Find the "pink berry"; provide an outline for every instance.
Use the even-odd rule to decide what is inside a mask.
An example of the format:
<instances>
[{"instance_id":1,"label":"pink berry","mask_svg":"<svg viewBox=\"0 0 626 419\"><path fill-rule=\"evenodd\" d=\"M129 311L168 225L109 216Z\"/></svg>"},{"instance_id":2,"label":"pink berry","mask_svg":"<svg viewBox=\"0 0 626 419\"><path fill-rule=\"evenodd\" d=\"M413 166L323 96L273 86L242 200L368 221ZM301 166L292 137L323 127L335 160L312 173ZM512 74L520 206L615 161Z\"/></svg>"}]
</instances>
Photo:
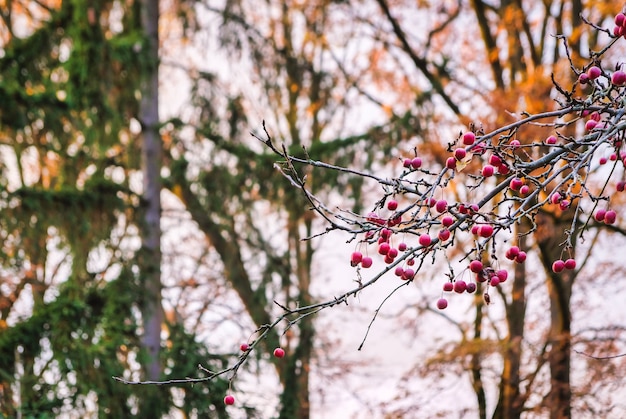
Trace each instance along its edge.
<instances>
[{"instance_id":1,"label":"pink berry","mask_svg":"<svg viewBox=\"0 0 626 419\"><path fill-rule=\"evenodd\" d=\"M508 144L513 148L517 148L521 146L521 144L519 140L515 139Z\"/></svg>"},{"instance_id":2,"label":"pink berry","mask_svg":"<svg viewBox=\"0 0 626 419\"><path fill-rule=\"evenodd\" d=\"M426 247L430 245L432 241L431 237L427 234L424 234L420 235L418 240L420 245L424 247Z\"/></svg>"},{"instance_id":3,"label":"pink berry","mask_svg":"<svg viewBox=\"0 0 626 419\"><path fill-rule=\"evenodd\" d=\"M492 276L489 282L491 286L495 287L499 285L500 284L500 280L498 276Z\"/></svg>"},{"instance_id":4,"label":"pink berry","mask_svg":"<svg viewBox=\"0 0 626 419\"><path fill-rule=\"evenodd\" d=\"M492 236L494 230L492 226L490 225L482 225L479 230L479 235L484 238L487 238Z\"/></svg>"},{"instance_id":5,"label":"pink berry","mask_svg":"<svg viewBox=\"0 0 626 419\"><path fill-rule=\"evenodd\" d=\"M401 251L405 251L407 248L407 244L403 242L402 242L398 244L398 250Z\"/></svg>"},{"instance_id":6,"label":"pink berry","mask_svg":"<svg viewBox=\"0 0 626 419\"><path fill-rule=\"evenodd\" d=\"M512 246L512 247L508 249L505 255L507 259L512 260L513 260L519 255L520 251L519 247L515 246Z\"/></svg>"},{"instance_id":7,"label":"pink berry","mask_svg":"<svg viewBox=\"0 0 626 419\"><path fill-rule=\"evenodd\" d=\"M372 266L373 262L372 258L367 256L365 258L364 256L361 262L361 266L364 268L369 268Z\"/></svg>"},{"instance_id":8,"label":"pink berry","mask_svg":"<svg viewBox=\"0 0 626 419\"><path fill-rule=\"evenodd\" d=\"M499 279L501 283L503 283L507 280L508 276L508 271L504 270L498 270L497 272L496 270L496 275Z\"/></svg>"},{"instance_id":9,"label":"pink berry","mask_svg":"<svg viewBox=\"0 0 626 419\"><path fill-rule=\"evenodd\" d=\"M601 118L601 116L599 112L593 112L590 114L590 118L595 121L598 122L600 122Z\"/></svg>"},{"instance_id":10,"label":"pink berry","mask_svg":"<svg viewBox=\"0 0 626 419\"><path fill-rule=\"evenodd\" d=\"M387 202L387 208L392 211L394 211L396 210L398 206L398 202L394 200L391 200Z\"/></svg>"},{"instance_id":11,"label":"pink berry","mask_svg":"<svg viewBox=\"0 0 626 419\"><path fill-rule=\"evenodd\" d=\"M616 212L612 210L607 210L604 219L605 224L610 225L615 223L616 219Z\"/></svg>"},{"instance_id":12,"label":"pink berry","mask_svg":"<svg viewBox=\"0 0 626 419\"><path fill-rule=\"evenodd\" d=\"M232 395L228 395L224 397L224 404L227 405L233 405L235 403L235 399Z\"/></svg>"},{"instance_id":13,"label":"pink berry","mask_svg":"<svg viewBox=\"0 0 626 419\"><path fill-rule=\"evenodd\" d=\"M530 187L527 185L522 185L519 191L522 195L525 195L529 193L530 191Z\"/></svg>"},{"instance_id":14,"label":"pink berry","mask_svg":"<svg viewBox=\"0 0 626 419\"><path fill-rule=\"evenodd\" d=\"M482 175L485 177L489 177L493 175L495 170L495 169L493 166L489 165L485 165L482 169Z\"/></svg>"},{"instance_id":15,"label":"pink berry","mask_svg":"<svg viewBox=\"0 0 626 419\"><path fill-rule=\"evenodd\" d=\"M522 179L518 178L512 178L509 184L510 189L517 191L523 186L523 182Z\"/></svg>"},{"instance_id":16,"label":"pink berry","mask_svg":"<svg viewBox=\"0 0 626 419\"><path fill-rule=\"evenodd\" d=\"M467 286L466 282L462 280L456 280L454 284L454 291L458 293L462 293L466 291Z\"/></svg>"},{"instance_id":17,"label":"pink berry","mask_svg":"<svg viewBox=\"0 0 626 419\"><path fill-rule=\"evenodd\" d=\"M611 153L609 157L609 160L614 161L618 160L617 159L617 157L616 153Z\"/></svg>"},{"instance_id":18,"label":"pink berry","mask_svg":"<svg viewBox=\"0 0 626 419\"><path fill-rule=\"evenodd\" d=\"M474 261L470 262L469 267L472 272L477 273L481 272L483 269L483 265L481 261L477 260L472 260Z\"/></svg>"},{"instance_id":19,"label":"pink berry","mask_svg":"<svg viewBox=\"0 0 626 419\"><path fill-rule=\"evenodd\" d=\"M497 169L498 169L498 173L502 175L506 175L510 172L510 168L504 163L503 163L499 165Z\"/></svg>"},{"instance_id":20,"label":"pink berry","mask_svg":"<svg viewBox=\"0 0 626 419\"><path fill-rule=\"evenodd\" d=\"M468 132L463 135L463 144L469 146L473 145L475 141L475 134L472 132Z\"/></svg>"},{"instance_id":21,"label":"pink berry","mask_svg":"<svg viewBox=\"0 0 626 419\"><path fill-rule=\"evenodd\" d=\"M589 83L589 78L588 74L585 73L581 73L578 78L579 83L583 85Z\"/></svg>"},{"instance_id":22,"label":"pink berry","mask_svg":"<svg viewBox=\"0 0 626 419\"><path fill-rule=\"evenodd\" d=\"M447 308L448 304L447 300L444 298L440 298L437 302L437 308L441 310Z\"/></svg>"},{"instance_id":23,"label":"pink berry","mask_svg":"<svg viewBox=\"0 0 626 419\"><path fill-rule=\"evenodd\" d=\"M552 271L556 273L558 273L562 272L565 268L565 262L561 260L557 260L553 262L552 267Z\"/></svg>"},{"instance_id":24,"label":"pink berry","mask_svg":"<svg viewBox=\"0 0 626 419\"><path fill-rule=\"evenodd\" d=\"M285 351L281 348L279 347L274 350L273 355L277 358L283 358L285 355Z\"/></svg>"},{"instance_id":25,"label":"pink berry","mask_svg":"<svg viewBox=\"0 0 626 419\"><path fill-rule=\"evenodd\" d=\"M623 13L619 12L615 17L614 21L616 26L625 26L626 21L626 17Z\"/></svg>"},{"instance_id":26,"label":"pink berry","mask_svg":"<svg viewBox=\"0 0 626 419\"><path fill-rule=\"evenodd\" d=\"M378 253L382 255L387 255L391 247L388 243L385 242L380 244L378 249Z\"/></svg>"},{"instance_id":27,"label":"pink berry","mask_svg":"<svg viewBox=\"0 0 626 419\"><path fill-rule=\"evenodd\" d=\"M395 259L398 255L399 252L398 249L394 248L390 248L387 254L387 258L388 257L392 259Z\"/></svg>"},{"instance_id":28,"label":"pink berry","mask_svg":"<svg viewBox=\"0 0 626 419\"><path fill-rule=\"evenodd\" d=\"M422 160L418 157L416 157L411 160L411 167L414 169L418 169L421 167L422 163Z\"/></svg>"},{"instance_id":29,"label":"pink berry","mask_svg":"<svg viewBox=\"0 0 626 419\"><path fill-rule=\"evenodd\" d=\"M475 283L471 282L466 284L466 292L471 294L475 292L477 287Z\"/></svg>"},{"instance_id":30,"label":"pink berry","mask_svg":"<svg viewBox=\"0 0 626 419\"><path fill-rule=\"evenodd\" d=\"M397 266L395 269L394 274L399 277L402 277L404 274L404 268L400 266Z\"/></svg>"},{"instance_id":31,"label":"pink berry","mask_svg":"<svg viewBox=\"0 0 626 419\"><path fill-rule=\"evenodd\" d=\"M526 252L520 251L518 255L515 257L515 261L518 263L524 263L527 257L527 256Z\"/></svg>"},{"instance_id":32,"label":"pink berry","mask_svg":"<svg viewBox=\"0 0 626 419\"><path fill-rule=\"evenodd\" d=\"M453 157L449 157L446 161L446 168L454 170L456 167L456 159Z\"/></svg>"},{"instance_id":33,"label":"pink berry","mask_svg":"<svg viewBox=\"0 0 626 419\"><path fill-rule=\"evenodd\" d=\"M594 216L594 219L599 222L603 221L605 218L606 214L606 210L602 209L599 209Z\"/></svg>"},{"instance_id":34,"label":"pink berry","mask_svg":"<svg viewBox=\"0 0 626 419\"><path fill-rule=\"evenodd\" d=\"M616 185L616 190L619 192L623 192L626 188L626 182L624 181L619 181Z\"/></svg>"},{"instance_id":35,"label":"pink berry","mask_svg":"<svg viewBox=\"0 0 626 419\"><path fill-rule=\"evenodd\" d=\"M414 270L409 268L405 269L403 274L402 279L407 280L411 280L414 278L415 274Z\"/></svg>"},{"instance_id":36,"label":"pink berry","mask_svg":"<svg viewBox=\"0 0 626 419\"><path fill-rule=\"evenodd\" d=\"M439 231L438 236L439 240L443 242L447 241L450 237L451 236L451 232L447 229L443 229Z\"/></svg>"},{"instance_id":37,"label":"pink berry","mask_svg":"<svg viewBox=\"0 0 626 419\"><path fill-rule=\"evenodd\" d=\"M601 157L599 160L599 164L602 165L606 164L608 161L609 160L605 157Z\"/></svg>"},{"instance_id":38,"label":"pink berry","mask_svg":"<svg viewBox=\"0 0 626 419\"><path fill-rule=\"evenodd\" d=\"M435 209L440 213L442 213L446 211L447 207L448 204L446 200L440 200L436 202Z\"/></svg>"},{"instance_id":39,"label":"pink berry","mask_svg":"<svg viewBox=\"0 0 626 419\"><path fill-rule=\"evenodd\" d=\"M454 219L450 216L444 216L441 221L442 225L445 227L449 227L454 223Z\"/></svg>"},{"instance_id":40,"label":"pink berry","mask_svg":"<svg viewBox=\"0 0 626 419\"><path fill-rule=\"evenodd\" d=\"M403 163L403 167L408 168L412 167L411 166L411 164L412 160L407 158L408 159L404 159Z\"/></svg>"},{"instance_id":41,"label":"pink berry","mask_svg":"<svg viewBox=\"0 0 626 419\"><path fill-rule=\"evenodd\" d=\"M413 258L409 258L411 259L408 259L406 263L407 263L408 266L413 266L415 263L415 259Z\"/></svg>"},{"instance_id":42,"label":"pink berry","mask_svg":"<svg viewBox=\"0 0 626 419\"><path fill-rule=\"evenodd\" d=\"M499 166L502 162L501 158L499 156L495 155L491 155L488 160L490 165L495 166Z\"/></svg>"},{"instance_id":43,"label":"pink berry","mask_svg":"<svg viewBox=\"0 0 626 419\"><path fill-rule=\"evenodd\" d=\"M624 31L624 27L622 26L615 26L613 29L613 34L615 37L619 37L623 35Z\"/></svg>"},{"instance_id":44,"label":"pink berry","mask_svg":"<svg viewBox=\"0 0 626 419\"><path fill-rule=\"evenodd\" d=\"M433 198L429 198L428 203L428 204L431 208L435 206L438 201L437 200Z\"/></svg>"},{"instance_id":45,"label":"pink berry","mask_svg":"<svg viewBox=\"0 0 626 419\"><path fill-rule=\"evenodd\" d=\"M551 203L555 205L559 203L560 202L562 197L561 196L559 192L555 192L551 195L550 199Z\"/></svg>"},{"instance_id":46,"label":"pink berry","mask_svg":"<svg viewBox=\"0 0 626 419\"><path fill-rule=\"evenodd\" d=\"M352 253L351 258L351 266L356 266L362 261L363 257L362 253L357 251L356 251Z\"/></svg>"},{"instance_id":47,"label":"pink berry","mask_svg":"<svg viewBox=\"0 0 626 419\"><path fill-rule=\"evenodd\" d=\"M249 347L250 346L246 343L242 343L240 346L240 350L243 352L244 352L248 351Z\"/></svg>"},{"instance_id":48,"label":"pink berry","mask_svg":"<svg viewBox=\"0 0 626 419\"><path fill-rule=\"evenodd\" d=\"M559 204L559 208L563 211L564 211L569 208L570 204L569 200L563 199Z\"/></svg>"},{"instance_id":49,"label":"pink berry","mask_svg":"<svg viewBox=\"0 0 626 419\"><path fill-rule=\"evenodd\" d=\"M553 135L551 135L545 140L546 144L551 145L553 145L557 143L557 137Z\"/></svg>"},{"instance_id":50,"label":"pink berry","mask_svg":"<svg viewBox=\"0 0 626 419\"><path fill-rule=\"evenodd\" d=\"M454 156L456 159L457 160L463 160L466 156L466 150L463 148L456 148L454 152Z\"/></svg>"},{"instance_id":51,"label":"pink berry","mask_svg":"<svg viewBox=\"0 0 626 419\"><path fill-rule=\"evenodd\" d=\"M478 235L480 230L480 226L478 225L473 225L471 229L471 233L474 235Z\"/></svg>"},{"instance_id":52,"label":"pink berry","mask_svg":"<svg viewBox=\"0 0 626 419\"><path fill-rule=\"evenodd\" d=\"M602 73L601 69L600 68L596 66L591 66L587 71L587 73L589 77L589 79L594 80L598 78Z\"/></svg>"},{"instance_id":53,"label":"pink berry","mask_svg":"<svg viewBox=\"0 0 626 419\"><path fill-rule=\"evenodd\" d=\"M384 261L386 264L390 264L394 262L395 258L388 256L390 255L385 255Z\"/></svg>"},{"instance_id":54,"label":"pink berry","mask_svg":"<svg viewBox=\"0 0 626 419\"><path fill-rule=\"evenodd\" d=\"M445 282L443 286L443 291L448 292L454 291L453 290L454 286L452 282Z\"/></svg>"},{"instance_id":55,"label":"pink berry","mask_svg":"<svg viewBox=\"0 0 626 419\"><path fill-rule=\"evenodd\" d=\"M611 78L611 81L613 85L620 86L626 84L626 73L623 71L619 70L619 71L614 72Z\"/></svg>"},{"instance_id":56,"label":"pink berry","mask_svg":"<svg viewBox=\"0 0 626 419\"><path fill-rule=\"evenodd\" d=\"M572 270L576 268L576 260L572 258L568 258L564 263L565 268L569 270Z\"/></svg>"},{"instance_id":57,"label":"pink berry","mask_svg":"<svg viewBox=\"0 0 626 419\"><path fill-rule=\"evenodd\" d=\"M383 228L380 232L380 236L385 240L383 241L388 241L388 240L391 236L393 232L393 231L387 228Z\"/></svg>"}]
</instances>

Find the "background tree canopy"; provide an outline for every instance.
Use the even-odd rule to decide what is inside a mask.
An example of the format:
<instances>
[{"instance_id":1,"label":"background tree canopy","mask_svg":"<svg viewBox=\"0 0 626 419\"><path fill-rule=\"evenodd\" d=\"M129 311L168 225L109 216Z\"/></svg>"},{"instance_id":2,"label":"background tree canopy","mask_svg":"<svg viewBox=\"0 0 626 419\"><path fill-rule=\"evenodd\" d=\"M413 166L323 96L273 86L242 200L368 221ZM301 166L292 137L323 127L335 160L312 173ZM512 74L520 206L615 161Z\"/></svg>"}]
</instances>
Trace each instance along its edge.
<instances>
[{"instance_id":1,"label":"background tree canopy","mask_svg":"<svg viewBox=\"0 0 626 419\"><path fill-rule=\"evenodd\" d=\"M355 271L345 269L355 236L323 235L329 225L311 209L311 202L283 174L306 179L307 189L334 211L338 207L346 217L371 211L381 196L376 181L339 170L318 170L310 165L286 167L273 151L249 133L265 138L262 127L289 156L391 178L406 156L419 155L431 168L444 166L454 139L470 126L485 133L516 120L519 115L559 109L554 79L568 86L577 80L572 68L582 69L611 39L582 20L609 28L620 6L612 2L464 1L265 1L157 1L13 0L0 9L0 413L8 417L56 417L72 411L81 416L154 417L181 414L185 417L310 417L328 410L390 417L468 414L489 417L605 415L625 413L619 401L624 365L620 358L598 361L575 353L610 354L623 349L624 325L611 318L597 322L588 314L602 305L604 286L624 271L619 262L602 256L606 249L624 244L619 225L570 250L588 262L561 276L551 273L551 262L561 256L559 244L573 220L565 212L544 212L542 235L526 235L533 226L519 222L514 229L533 264L515 265L510 282L495 295L493 307L469 298L445 317L432 309L440 290L442 265L427 266L393 307L384 307L377 322L398 340L387 346L405 346L421 355L404 360L395 372L368 369L366 360L354 356L353 330L360 335L391 285L342 306L267 328L284 310L329 300L354 286ZM204 377L238 363L240 343L255 343L248 360L235 370L195 385L171 380ZM547 137L551 128L528 124L518 131L521 142ZM460 203L474 194L461 180L448 189ZM607 68L618 65L623 41L601 57ZM170 386L133 386L112 378L169 381ZM388 393L377 399L376 392L389 373L395 378ZM451 257L463 255L472 243L458 241ZM223 397L233 392L238 398L234 407L225 407ZM270 356L277 346L287 351L283 360ZM621 286L612 283L610 294L621 295ZM611 205L620 209L624 198L614 197ZM574 124L563 135L579 135Z\"/></svg>"}]
</instances>

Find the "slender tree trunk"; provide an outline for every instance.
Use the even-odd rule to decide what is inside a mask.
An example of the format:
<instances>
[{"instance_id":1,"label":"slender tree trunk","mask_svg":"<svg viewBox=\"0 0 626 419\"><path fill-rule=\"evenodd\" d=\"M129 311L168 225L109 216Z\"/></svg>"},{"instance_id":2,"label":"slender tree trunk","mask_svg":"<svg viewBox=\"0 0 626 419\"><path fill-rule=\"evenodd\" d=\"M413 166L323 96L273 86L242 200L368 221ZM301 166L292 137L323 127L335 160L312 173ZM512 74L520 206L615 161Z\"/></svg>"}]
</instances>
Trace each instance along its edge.
<instances>
[{"instance_id":1,"label":"slender tree trunk","mask_svg":"<svg viewBox=\"0 0 626 419\"><path fill-rule=\"evenodd\" d=\"M161 327L162 321L160 267L161 263L160 240L161 232L160 227L161 209L160 196L161 188L160 173L162 158L162 148L159 131L158 84L158 0L141 0L141 22L147 41L145 55L148 63L141 91L140 116L142 127L142 150L143 196L143 219L140 223L141 227L142 245L140 265L144 295L141 307L143 322L142 348L145 356L144 368L145 378L149 380L156 380L160 378L161 368L159 356Z\"/></svg>"},{"instance_id":2,"label":"slender tree trunk","mask_svg":"<svg viewBox=\"0 0 626 419\"><path fill-rule=\"evenodd\" d=\"M535 234L541 251L540 255L547 274L547 285L550 298L550 305L551 327L548 339L549 348L548 357L548 362L550 369L551 387L546 401L550 414L551 419L571 418L571 395L570 372L571 342L571 318L570 305L573 276L573 271L566 270L560 273L556 274L551 271L551 266L554 261L561 258L561 248L558 244L563 240L565 229L571 225L571 218L561 214L546 214L540 213L537 217L538 230Z\"/></svg>"}]
</instances>

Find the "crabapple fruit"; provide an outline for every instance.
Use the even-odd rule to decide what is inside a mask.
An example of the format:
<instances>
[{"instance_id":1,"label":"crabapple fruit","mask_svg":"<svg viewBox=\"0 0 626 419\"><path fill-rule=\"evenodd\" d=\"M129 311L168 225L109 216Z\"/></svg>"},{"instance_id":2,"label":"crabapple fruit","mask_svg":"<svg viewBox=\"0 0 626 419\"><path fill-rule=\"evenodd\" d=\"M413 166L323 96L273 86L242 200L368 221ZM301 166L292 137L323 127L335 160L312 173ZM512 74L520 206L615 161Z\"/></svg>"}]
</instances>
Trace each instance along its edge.
<instances>
[{"instance_id":1,"label":"crabapple fruit","mask_svg":"<svg viewBox=\"0 0 626 419\"><path fill-rule=\"evenodd\" d=\"M392 211L396 210L398 206L398 202L394 200L391 200L387 202L387 208Z\"/></svg>"},{"instance_id":2,"label":"crabapple fruit","mask_svg":"<svg viewBox=\"0 0 626 419\"><path fill-rule=\"evenodd\" d=\"M443 291L448 292L449 292L453 291L454 287L454 284L451 282L445 282L443 286Z\"/></svg>"},{"instance_id":3,"label":"crabapple fruit","mask_svg":"<svg viewBox=\"0 0 626 419\"><path fill-rule=\"evenodd\" d=\"M232 395L228 395L224 397L224 404L227 405L233 405L235 403L235 399Z\"/></svg>"},{"instance_id":4,"label":"crabapple fruit","mask_svg":"<svg viewBox=\"0 0 626 419\"><path fill-rule=\"evenodd\" d=\"M470 262L469 267L472 272L477 273L481 272L483 268L483 264L481 261L477 260L472 260L474 261Z\"/></svg>"},{"instance_id":5,"label":"crabapple fruit","mask_svg":"<svg viewBox=\"0 0 626 419\"><path fill-rule=\"evenodd\" d=\"M277 358L282 358L285 356L285 352L281 347L277 348L273 351L273 355Z\"/></svg>"},{"instance_id":6,"label":"crabapple fruit","mask_svg":"<svg viewBox=\"0 0 626 419\"><path fill-rule=\"evenodd\" d=\"M440 298L437 302L437 308L441 310L445 309L448 305L448 303L446 299L444 298Z\"/></svg>"},{"instance_id":7,"label":"crabapple fruit","mask_svg":"<svg viewBox=\"0 0 626 419\"><path fill-rule=\"evenodd\" d=\"M454 291L457 293L464 293L467 287L467 283L465 281L461 280L457 280L454 284Z\"/></svg>"},{"instance_id":8,"label":"crabapple fruit","mask_svg":"<svg viewBox=\"0 0 626 419\"><path fill-rule=\"evenodd\" d=\"M443 242L448 240L449 239L451 234L450 230L446 229L443 229L439 231L438 236L439 240Z\"/></svg>"},{"instance_id":9,"label":"crabapple fruit","mask_svg":"<svg viewBox=\"0 0 626 419\"><path fill-rule=\"evenodd\" d=\"M552 267L552 271L556 273L558 273L562 272L565 268L565 262L562 260L557 260L553 262Z\"/></svg>"},{"instance_id":10,"label":"crabapple fruit","mask_svg":"<svg viewBox=\"0 0 626 419\"><path fill-rule=\"evenodd\" d=\"M371 267L373 263L373 259L370 257L366 256L365 258L364 256L361 262L361 266L364 268L369 268Z\"/></svg>"},{"instance_id":11,"label":"crabapple fruit","mask_svg":"<svg viewBox=\"0 0 626 419\"><path fill-rule=\"evenodd\" d=\"M470 146L474 144L475 140L475 134L472 132L468 132L463 135L463 144L466 145Z\"/></svg>"},{"instance_id":12,"label":"crabapple fruit","mask_svg":"<svg viewBox=\"0 0 626 419\"><path fill-rule=\"evenodd\" d=\"M431 237L427 234L424 234L420 235L418 240L420 245L424 247L426 247L430 245L432 241Z\"/></svg>"},{"instance_id":13,"label":"crabapple fruit","mask_svg":"<svg viewBox=\"0 0 626 419\"><path fill-rule=\"evenodd\" d=\"M484 177L489 177L493 175L495 170L494 166L489 165L485 165L482 169L482 172L481 172Z\"/></svg>"},{"instance_id":14,"label":"crabapple fruit","mask_svg":"<svg viewBox=\"0 0 626 419\"><path fill-rule=\"evenodd\" d=\"M564 267L569 270L572 270L576 268L576 260L572 258L568 258L564 263Z\"/></svg>"}]
</instances>

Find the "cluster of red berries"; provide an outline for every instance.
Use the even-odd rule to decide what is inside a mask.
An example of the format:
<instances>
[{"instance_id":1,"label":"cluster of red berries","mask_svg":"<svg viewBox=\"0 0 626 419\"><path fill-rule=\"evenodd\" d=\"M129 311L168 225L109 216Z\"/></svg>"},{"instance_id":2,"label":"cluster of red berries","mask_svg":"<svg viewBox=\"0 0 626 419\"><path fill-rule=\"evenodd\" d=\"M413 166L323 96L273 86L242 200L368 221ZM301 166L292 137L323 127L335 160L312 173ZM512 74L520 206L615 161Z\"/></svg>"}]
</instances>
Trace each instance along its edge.
<instances>
[{"instance_id":1,"label":"cluster of red berries","mask_svg":"<svg viewBox=\"0 0 626 419\"><path fill-rule=\"evenodd\" d=\"M613 29L613 35L616 37L624 36L626 39L626 17L623 13L619 12L615 17L614 21L615 25Z\"/></svg>"}]
</instances>

